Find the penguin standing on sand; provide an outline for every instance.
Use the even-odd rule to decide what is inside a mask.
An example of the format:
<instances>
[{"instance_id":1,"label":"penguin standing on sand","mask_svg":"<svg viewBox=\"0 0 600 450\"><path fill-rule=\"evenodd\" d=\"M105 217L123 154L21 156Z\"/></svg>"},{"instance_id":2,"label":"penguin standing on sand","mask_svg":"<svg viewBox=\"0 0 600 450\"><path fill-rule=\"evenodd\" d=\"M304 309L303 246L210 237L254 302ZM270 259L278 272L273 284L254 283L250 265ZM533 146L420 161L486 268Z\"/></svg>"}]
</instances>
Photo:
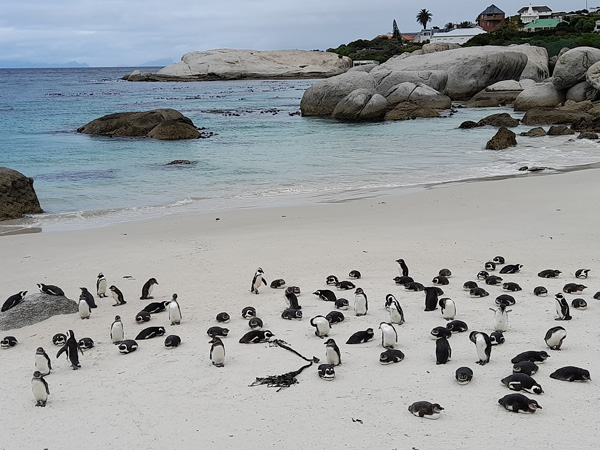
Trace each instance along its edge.
<instances>
[{"instance_id":1,"label":"penguin standing on sand","mask_svg":"<svg viewBox=\"0 0 600 450\"><path fill-rule=\"evenodd\" d=\"M42 347L38 347L36 351L35 360L35 366L36 370L40 372L44 376L48 375L52 369L51 361L49 357Z\"/></svg>"},{"instance_id":2,"label":"penguin standing on sand","mask_svg":"<svg viewBox=\"0 0 600 450\"><path fill-rule=\"evenodd\" d=\"M263 278L264 274L264 273L263 269L259 267L256 271L253 278L251 286L251 292L256 294L260 293L257 291L263 282L265 286L267 285L267 281Z\"/></svg>"},{"instance_id":3,"label":"penguin standing on sand","mask_svg":"<svg viewBox=\"0 0 600 450\"><path fill-rule=\"evenodd\" d=\"M387 297L391 296L389 308L390 320L391 323L401 325L405 323L405 320L403 310L397 299L391 294L387 294L389 295L385 298L387 303Z\"/></svg>"},{"instance_id":4,"label":"penguin standing on sand","mask_svg":"<svg viewBox=\"0 0 600 450\"><path fill-rule=\"evenodd\" d=\"M177 301L177 295L175 292L172 296L172 299L168 306L169 318L171 325L180 325L182 317L179 305Z\"/></svg>"},{"instance_id":5,"label":"penguin standing on sand","mask_svg":"<svg viewBox=\"0 0 600 450\"><path fill-rule=\"evenodd\" d=\"M497 309L489 308L490 310L494 311L494 320L493 324L494 328L494 331L499 332L505 332L508 328L508 312L511 312L513 310L506 310L507 305L505 303L501 303Z\"/></svg>"},{"instance_id":6,"label":"penguin standing on sand","mask_svg":"<svg viewBox=\"0 0 600 450\"><path fill-rule=\"evenodd\" d=\"M71 363L71 367L76 370L82 366L79 363L79 357L78 352L81 351L83 355L83 353L79 347L73 331L69 329L68 333L68 337L66 342L57 353L56 358L58 359L63 352L66 352L67 357Z\"/></svg>"},{"instance_id":7,"label":"penguin standing on sand","mask_svg":"<svg viewBox=\"0 0 600 450\"><path fill-rule=\"evenodd\" d=\"M438 296L441 290L440 288L436 287L425 287L424 290L426 294L425 301L425 311L433 311L437 309L438 301Z\"/></svg>"},{"instance_id":8,"label":"penguin standing on sand","mask_svg":"<svg viewBox=\"0 0 600 450\"><path fill-rule=\"evenodd\" d=\"M104 273L99 273L97 277L96 283L97 295L98 297L103 298L107 297L106 293L107 287L107 281L103 274Z\"/></svg>"},{"instance_id":9,"label":"penguin standing on sand","mask_svg":"<svg viewBox=\"0 0 600 450\"><path fill-rule=\"evenodd\" d=\"M222 341L219 337L214 337L209 343L213 344L212 345L210 351L210 358L213 365L217 367L224 367L225 355L225 350L224 345Z\"/></svg>"},{"instance_id":10,"label":"penguin standing on sand","mask_svg":"<svg viewBox=\"0 0 600 450\"><path fill-rule=\"evenodd\" d=\"M441 364L446 364L450 360L451 356L451 348L448 339L445 337L441 337L436 340L436 364L440 365Z\"/></svg>"},{"instance_id":11,"label":"penguin standing on sand","mask_svg":"<svg viewBox=\"0 0 600 450\"><path fill-rule=\"evenodd\" d=\"M114 322L111 324L110 333L111 340L113 344L117 344L124 340L124 331L122 322L120 316L116 314Z\"/></svg>"},{"instance_id":12,"label":"penguin standing on sand","mask_svg":"<svg viewBox=\"0 0 600 450\"><path fill-rule=\"evenodd\" d=\"M314 316L310 321L311 326L315 327L315 335L321 338L327 337L330 331L331 331L331 327L329 321L323 315Z\"/></svg>"},{"instance_id":13,"label":"penguin standing on sand","mask_svg":"<svg viewBox=\"0 0 600 450\"><path fill-rule=\"evenodd\" d=\"M83 287L80 287L81 291L81 293L79 299L83 299L86 301L90 308L97 308L97 306L95 303L94 296L89 292L87 288Z\"/></svg>"},{"instance_id":14,"label":"penguin standing on sand","mask_svg":"<svg viewBox=\"0 0 600 450\"><path fill-rule=\"evenodd\" d=\"M409 276L409 269L407 265L404 260L405 259L397 259L396 262L397 262L399 271L401 276Z\"/></svg>"},{"instance_id":15,"label":"penguin standing on sand","mask_svg":"<svg viewBox=\"0 0 600 450\"><path fill-rule=\"evenodd\" d=\"M46 405L49 394L50 394L48 385L41 372L36 370L33 374L32 383L32 390L34 398L36 401L36 406L45 407Z\"/></svg>"},{"instance_id":16,"label":"penguin standing on sand","mask_svg":"<svg viewBox=\"0 0 600 450\"><path fill-rule=\"evenodd\" d=\"M355 292L355 302L354 307L356 316L362 316L367 314L368 310L368 302L366 294L362 288L357 288Z\"/></svg>"},{"instance_id":17,"label":"penguin standing on sand","mask_svg":"<svg viewBox=\"0 0 600 450\"><path fill-rule=\"evenodd\" d=\"M326 348L326 357L328 364L336 365L341 365L341 352L334 339L330 338L325 342Z\"/></svg>"},{"instance_id":18,"label":"penguin standing on sand","mask_svg":"<svg viewBox=\"0 0 600 450\"><path fill-rule=\"evenodd\" d=\"M111 306L118 306L123 305L127 303L124 298L123 294L115 285L111 285L109 288L116 303Z\"/></svg>"},{"instance_id":19,"label":"penguin standing on sand","mask_svg":"<svg viewBox=\"0 0 600 450\"><path fill-rule=\"evenodd\" d=\"M379 327L381 331L381 336L382 342L381 340L382 347L386 348L393 348L397 341L397 333L394 327L391 323L381 322Z\"/></svg>"},{"instance_id":20,"label":"penguin standing on sand","mask_svg":"<svg viewBox=\"0 0 600 450\"><path fill-rule=\"evenodd\" d=\"M143 285L142 290L142 294L140 298L142 300L149 299L153 299L152 292L154 285L158 285L159 284L156 279L157 278L151 278Z\"/></svg>"},{"instance_id":21,"label":"penguin standing on sand","mask_svg":"<svg viewBox=\"0 0 600 450\"><path fill-rule=\"evenodd\" d=\"M560 293L555 294L555 305L558 316L557 320L571 320L572 318L570 315L570 309L567 301L561 292Z\"/></svg>"},{"instance_id":22,"label":"penguin standing on sand","mask_svg":"<svg viewBox=\"0 0 600 450\"><path fill-rule=\"evenodd\" d=\"M479 358L477 364L483 365L487 364L490 360L491 352L492 347L490 337L486 333L475 331L471 331L469 338L476 346L477 354Z\"/></svg>"},{"instance_id":23,"label":"penguin standing on sand","mask_svg":"<svg viewBox=\"0 0 600 450\"><path fill-rule=\"evenodd\" d=\"M551 350L560 350L563 342L567 335L566 329L560 326L556 326L549 329L546 333L544 339L546 343Z\"/></svg>"},{"instance_id":24,"label":"penguin standing on sand","mask_svg":"<svg viewBox=\"0 0 600 450\"><path fill-rule=\"evenodd\" d=\"M299 304L298 299L295 293L294 292L293 287L288 287L285 291L285 300L287 305L287 309L299 310L301 307Z\"/></svg>"},{"instance_id":25,"label":"penguin standing on sand","mask_svg":"<svg viewBox=\"0 0 600 450\"><path fill-rule=\"evenodd\" d=\"M444 319L448 321L454 320L456 313L456 307L454 301L449 298L443 298L439 300L439 305L441 309L441 314Z\"/></svg>"},{"instance_id":26,"label":"penguin standing on sand","mask_svg":"<svg viewBox=\"0 0 600 450\"><path fill-rule=\"evenodd\" d=\"M91 314L91 310L90 307L85 298L80 297L79 302L78 309L81 319L89 319Z\"/></svg>"}]
</instances>

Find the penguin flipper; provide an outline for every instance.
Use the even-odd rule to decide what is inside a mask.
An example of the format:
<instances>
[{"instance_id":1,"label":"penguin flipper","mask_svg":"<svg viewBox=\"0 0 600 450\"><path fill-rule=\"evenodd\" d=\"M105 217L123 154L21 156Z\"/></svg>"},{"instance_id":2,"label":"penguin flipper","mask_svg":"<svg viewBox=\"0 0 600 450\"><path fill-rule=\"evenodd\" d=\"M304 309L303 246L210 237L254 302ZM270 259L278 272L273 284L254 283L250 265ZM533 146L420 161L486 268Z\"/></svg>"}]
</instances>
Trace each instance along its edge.
<instances>
[{"instance_id":1,"label":"penguin flipper","mask_svg":"<svg viewBox=\"0 0 600 450\"><path fill-rule=\"evenodd\" d=\"M262 281L265 286L267 285L267 281L263 278L262 277Z\"/></svg>"},{"instance_id":2,"label":"penguin flipper","mask_svg":"<svg viewBox=\"0 0 600 450\"><path fill-rule=\"evenodd\" d=\"M67 347L66 343L65 345L62 346L57 353L56 358L58 359L62 353L66 351Z\"/></svg>"}]
</instances>

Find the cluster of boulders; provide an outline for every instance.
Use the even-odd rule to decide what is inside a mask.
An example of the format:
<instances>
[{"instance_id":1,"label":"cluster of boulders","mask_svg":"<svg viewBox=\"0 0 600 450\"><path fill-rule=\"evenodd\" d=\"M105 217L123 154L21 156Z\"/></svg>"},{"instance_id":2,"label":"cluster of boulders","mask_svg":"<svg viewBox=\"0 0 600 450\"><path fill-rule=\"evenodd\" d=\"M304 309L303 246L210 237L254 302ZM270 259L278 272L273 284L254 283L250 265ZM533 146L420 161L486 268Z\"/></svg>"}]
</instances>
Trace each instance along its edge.
<instances>
[{"instance_id":1,"label":"cluster of boulders","mask_svg":"<svg viewBox=\"0 0 600 450\"><path fill-rule=\"evenodd\" d=\"M191 120L174 109L157 109L143 112L126 112L109 114L94 120L77 129L78 132L87 134L112 137L147 137L165 140L196 139L201 137L201 133Z\"/></svg>"},{"instance_id":2,"label":"cluster of boulders","mask_svg":"<svg viewBox=\"0 0 600 450\"><path fill-rule=\"evenodd\" d=\"M471 47L461 48L434 44L424 46L422 51L399 55L378 66L363 66L351 69L344 74L315 83L305 93L300 104L303 116L326 116L341 120L393 120L438 116L440 111L451 107L451 101L461 100L468 107L488 107L514 104L515 111L526 111L523 124L578 124L582 131L599 131L594 120L600 116L600 106L592 102L600 98L600 49L585 47L562 50L552 65L545 48L527 45Z\"/></svg>"}]
</instances>

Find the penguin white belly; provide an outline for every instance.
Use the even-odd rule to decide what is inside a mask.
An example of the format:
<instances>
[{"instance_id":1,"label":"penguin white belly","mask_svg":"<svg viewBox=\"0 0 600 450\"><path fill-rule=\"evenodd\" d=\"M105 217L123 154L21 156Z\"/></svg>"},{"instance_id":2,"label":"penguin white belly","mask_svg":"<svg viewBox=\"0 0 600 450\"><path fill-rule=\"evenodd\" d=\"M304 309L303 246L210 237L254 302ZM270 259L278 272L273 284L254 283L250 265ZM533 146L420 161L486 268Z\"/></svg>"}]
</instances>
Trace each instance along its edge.
<instances>
[{"instance_id":1,"label":"penguin white belly","mask_svg":"<svg viewBox=\"0 0 600 450\"><path fill-rule=\"evenodd\" d=\"M48 375L50 372L50 368L48 364L48 360L42 355L36 355L35 358L35 366L36 370L40 372L43 376Z\"/></svg>"},{"instance_id":2,"label":"penguin white belly","mask_svg":"<svg viewBox=\"0 0 600 450\"><path fill-rule=\"evenodd\" d=\"M106 280L100 280L97 287L97 294L100 295L104 295L106 292L107 287L107 283Z\"/></svg>"},{"instance_id":3,"label":"penguin white belly","mask_svg":"<svg viewBox=\"0 0 600 450\"><path fill-rule=\"evenodd\" d=\"M425 415L422 417L432 420L436 420L440 418L441 414L441 413L437 412L439 413L433 412L435 413Z\"/></svg>"},{"instance_id":4,"label":"penguin white belly","mask_svg":"<svg viewBox=\"0 0 600 450\"><path fill-rule=\"evenodd\" d=\"M171 322L171 324L179 324L181 321L181 313L178 304L170 304L169 309L169 319Z\"/></svg>"},{"instance_id":5,"label":"penguin white belly","mask_svg":"<svg viewBox=\"0 0 600 450\"><path fill-rule=\"evenodd\" d=\"M115 324L111 329L111 338L113 343L123 341L124 339L124 333L122 324L118 323L120 324Z\"/></svg>"},{"instance_id":6,"label":"penguin white belly","mask_svg":"<svg viewBox=\"0 0 600 450\"><path fill-rule=\"evenodd\" d=\"M328 364L339 365L340 363L340 358L338 354L335 350L335 349L331 347L327 347L326 350L326 357Z\"/></svg>"},{"instance_id":7,"label":"penguin white belly","mask_svg":"<svg viewBox=\"0 0 600 450\"><path fill-rule=\"evenodd\" d=\"M360 296L359 296L355 298L355 303L354 307L356 315L366 315L367 313L367 303L365 298Z\"/></svg>"},{"instance_id":8,"label":"penguin white belly","mask_svg":"<svg viewBox=\"0 0 600 450\"><path fill-rule=\"evenodd\" d=\"M442 311L442 317L447 320L452 320L455 318L456 312L456 307L453 301L446 300L446 306Z\"/></svg>"},{"instance_id":9,"label":"penguin white belly","mask_svg":"<svg viewBox=\"0 0 600 450\"><path fill-rule=\"evenodd\" d=\"M550 347L554 347L559 345L566 336L566 331L564 330L559 330L552 333L552 334L550 338L546 341L548 346Z\"/></svg>"},{"instance_id":10,"label":"penguin white belly","mask_svg":"<svg viewBox=\"0 0 600 450\"><path fill-rule=\"evenodd\" d=\"M507 330L508 328L508 316L505 311L503 314L501 311L497 311L494 316L494 330L503 332Z\"/></svg>"},{"instance_id":11,"label":"penguin white belly","mask_svg":"<svg viewBox=\"0 0 600 450\"><path fill-rule=\"evenodd\" d=\"M214 365L220 366L224 365L225 357L225 349L223 345L216 345L212 347L211 354L211 360Z\"/></svg>"},{"instance_id":12,"label":"penguin white belly","mask_svg":"<svg viewBox=\"0 0 600 450\"><path fill-rule=\"evenodd\" d=\"M399 324L403 324L402 316L396 307L392 304L390 307L390 320L392 323Z\"/></svg>"},{"instance_id":13,"label":"penguin white belly","mask_svg":"<svg viewBox=\"0 0 600 450\"><path fill-rule=\"evenodd\" d=\"M48 394L46 390L46 388L44 384L41 380L33 380L32 383L32 389L33 395L35 400L38 401L46 402L48 398Z\"/></svg>"},{"instance_id":14,"label":"penguin white belly","mask_svg":"<svg viewBox=\"0 0 600 450\"><path fill-rule=\"evenodd\" d=\"M486 352L487 345L483 336L479 335L477 335L476 340L476 349L478 357L480 361L487 361L487 357Z\"/></svg>"},{"instance_id":15,"label":"penguin white belly","mask_svg":"<svg viewBox=\"0 0 600 450\"><path fill-rule=\"evenodd\" d=\"M393 348L394 346L397 342L397 338L396 334L392 328L388 326L389 327L383 327L381 328L382 336L382 346L385 348Z\"/></svg>"},{"instance_id":16,"label":"penguin white belly","mask_svg":"<svg viewBox=\"0 0 600 450\"><path fill-rule=\"evenodd\" d=\"M324 336L328 335L331 330L331 328L329 322L325 319L317 321L316 320L317 330L320 336Z\"/></svg>"},{"instance_id":17,"label":"penguin white belly","mask_svg":"<svg viewBox=\"0 0 600 450\"><path fill-rule=\"evenodd\" d=\"M85 300L80 300L79 303L79 314L82 319L87 319L91 316L91 311L89 306Z\"/></svg>"}]
</instances>

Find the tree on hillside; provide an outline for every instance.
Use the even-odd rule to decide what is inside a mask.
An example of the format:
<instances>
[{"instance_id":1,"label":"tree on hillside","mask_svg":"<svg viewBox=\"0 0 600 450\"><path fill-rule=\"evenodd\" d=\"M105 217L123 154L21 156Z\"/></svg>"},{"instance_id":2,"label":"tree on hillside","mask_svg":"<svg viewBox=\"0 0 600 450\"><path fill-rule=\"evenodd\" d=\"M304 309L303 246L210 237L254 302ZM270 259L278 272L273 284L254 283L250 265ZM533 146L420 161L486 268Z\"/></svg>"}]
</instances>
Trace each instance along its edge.
<instances>
[{"instance_id":1,"label":"tree on hillside","mask_svg":"<svg viewBox=\"0 0 600 450\"><path fill-rule=\"evenodd\" d=\"M467 28L471 28L475 26L475 24L469 21L463 21L458 24L458 28L464 29Z\"/></svg>"},{"instance_id":2,"label":"tree on hillside","mask_svg":"<svg viewBox=\"0 0 600 450\"><path fill-rule=\"evenodd\" d=\"M423 29L426 29L427 25L432 19L432 15L429 11L425 9L421 9L419 13L418 13L416 17L416 21L423 26Z\"/></svg>"},{"instance_id":3,"label":"tree on hillside","mask_svg":"<svg viewBox=\"0 0 600 450\"><path fill-rule=\"evenodd\" d=\"M401 35L395 19L393 21L393 27L392 38L395 39L401 39Z\"/></svg>"}]
</instances>

